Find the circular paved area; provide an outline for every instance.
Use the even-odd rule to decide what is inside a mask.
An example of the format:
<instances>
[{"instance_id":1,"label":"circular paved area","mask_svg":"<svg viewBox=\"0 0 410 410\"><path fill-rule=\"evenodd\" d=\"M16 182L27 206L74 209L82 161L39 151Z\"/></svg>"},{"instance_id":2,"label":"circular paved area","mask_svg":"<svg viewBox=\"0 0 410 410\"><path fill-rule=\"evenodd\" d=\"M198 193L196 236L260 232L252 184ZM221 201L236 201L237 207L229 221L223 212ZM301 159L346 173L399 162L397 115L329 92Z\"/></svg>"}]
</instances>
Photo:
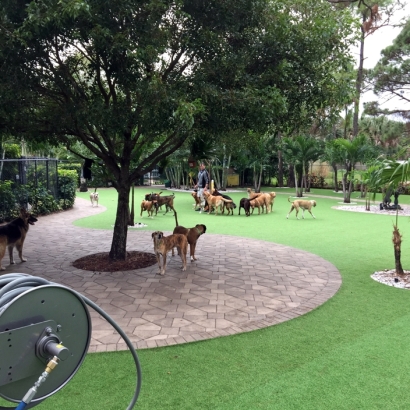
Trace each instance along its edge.
<instances>
[{"instance_id":1,"label":"circular paved area","mask_svg":"<svg viewBox=\"0 0 410 410\"><path fill-rule=\"evenodd\" d=\"M113 233L106 231L80 228L72 225L73 220L101 212L106 208L101 206L92 208L88 200L77 198L74 209L40 218L35 226L31 227L25 243L24 254L28 261L8 266L8 257L4 258L5 273L28 273L72 288L97 304L117 322L137 348L157 347L206 339L259 329L289 320L306 313L322 304L336 293L341 284L341 277L335 266L318 256L293 248L269 242L239 237L207 233L200 238L196 253L198 260L188 264L187 271L181 272L181 258L169 256L166 276L159 276L157 265L144 269L111 273L98 273L75 269L71 262L90 253L109 252ZM90 308L92 320L92 339L89 352L124 350L128 347L107 321ZM153 253L151 231L129 230L127 249Z\"/></svg>"}]
</instances>

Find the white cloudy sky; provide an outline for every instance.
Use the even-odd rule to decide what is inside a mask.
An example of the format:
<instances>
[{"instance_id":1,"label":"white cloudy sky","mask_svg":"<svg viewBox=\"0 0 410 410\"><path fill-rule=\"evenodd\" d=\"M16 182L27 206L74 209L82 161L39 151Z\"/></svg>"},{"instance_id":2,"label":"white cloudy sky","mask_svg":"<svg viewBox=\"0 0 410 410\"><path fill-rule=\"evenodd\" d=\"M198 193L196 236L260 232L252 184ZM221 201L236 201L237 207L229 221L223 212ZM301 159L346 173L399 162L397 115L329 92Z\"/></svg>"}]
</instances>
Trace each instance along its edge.
<instances>
[{"instance_id":1,"label":"white cloudy sky","mask_svg":"<svg viewBox=\"0 0 410 410\"><path fill-rule=\"evenodd\" d=\"M373 68L380 58L380 52L385 48L392 44L393 40L397 37L401 30L400 28L388 27L382 27L366 38L365 43L365 55L364 68ZM385 98L378 97L373 94L373 92L369 91L362 96L361 103L378 100L382 108L394 109L395 108L403 107L404 102L397 99ZM393 21L395 22L406 16L410 16L410 2L407 3L404 11L398 12Z\"/></svg>"}]
</instances>

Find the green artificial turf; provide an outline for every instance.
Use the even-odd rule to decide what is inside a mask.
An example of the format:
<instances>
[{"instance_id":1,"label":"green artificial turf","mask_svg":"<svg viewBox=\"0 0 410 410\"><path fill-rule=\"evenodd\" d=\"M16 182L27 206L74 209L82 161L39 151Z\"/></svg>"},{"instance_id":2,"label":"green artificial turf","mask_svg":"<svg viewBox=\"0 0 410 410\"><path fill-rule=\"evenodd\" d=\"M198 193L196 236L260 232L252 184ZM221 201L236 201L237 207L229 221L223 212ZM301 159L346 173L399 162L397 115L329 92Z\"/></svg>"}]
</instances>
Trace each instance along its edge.
<instances>
[{"instance_id":1,"label":"green artificial turf","mask_svg":"<svg viewBox=\"0 0 410 410\"><path fill-rule=\"evenodd\" d=\"M294 190L278 188L273 213L248 216L242 215L226 216L204 215L192 210L193 201L188 192L176 192L175 206L180 224L189 227L199 223L207 224L207 234L238 235L288 245L317 254L333 263L340 271L343 281L341 288L334 297L318 308L296 319L257 331L177 346L138 351L143 371L143 385L136 408L147 409L405 409L410 407L410 398L407 390L410 377L410 291L382 285L369 277L374 271L395 268L392 241L393 216L332 210L342 198L342 193L314 189L310 195L326 195L334 198L314 197L318 206L313 210L316 220L306 213L306 220L297 220L294 213L286 220L290 205L287 197L294 194ZM132 396L135 380L132 358L129 351L97 354L89 354L77 374L63 389L39 406L43 409L125 409ZM100 203L108 208L105 213L76 221L77 226L111 230L115 219L115 190L100 189ZM176 224L172 213L159 215L153 219L139 217L139 203L149 188L138 188L136 192L136 222L141 221L149 225L142 229L171 231ZM399 217L399 230L403 234L402 261L404 269L410 267L410 254L407 244L410 238L409 217ZM237 203L246 193L228 193ZM409 203L409 197L399 196L400 203ZM357 199L357 193L352 193L352 201ZM88 193L78 195L88 199Z\"/></svg>"}]
</instances>

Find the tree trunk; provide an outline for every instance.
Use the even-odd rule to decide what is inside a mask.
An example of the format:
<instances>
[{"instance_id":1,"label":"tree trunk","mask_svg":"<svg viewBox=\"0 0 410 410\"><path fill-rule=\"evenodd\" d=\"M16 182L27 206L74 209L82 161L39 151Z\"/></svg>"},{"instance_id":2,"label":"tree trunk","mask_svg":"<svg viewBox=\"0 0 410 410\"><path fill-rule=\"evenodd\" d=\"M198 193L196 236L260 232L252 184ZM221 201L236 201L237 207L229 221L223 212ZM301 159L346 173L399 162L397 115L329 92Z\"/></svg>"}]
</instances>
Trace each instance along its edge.
<instances>
[{"instance_id":1,"label":"tree trunk","mask_svg":"<svg viewBox=\"0 0 410 410\"><path fill-rule=\"evenodd\" d=\"M338 177L337 172L338 174L338 169L336 164L331 164L334 172L334 191L337 192L338 192Z\"/></svg>"},{"instance_id":2,"label":"tree trunk","mask_svg":"<svg viewBox=\"0 0 410 410\"><path fill-rule=\"evenodd\" d=\"M297 197L299 196L298 193L298 181L296 167L294 164L294 171L295 187L296 192L295 196Z\"/></svg>"},{"instance_id":3,"label":"tree trunk","mask_svg":"<svg viewBox=\"0 0 410 410\"><path fill-rule=\"evenodd\" d=\"M287 180L287 185L289 188L293 188L294 186L294 168L291 166L290 165L288 169L289 171L289 176Z\"/></svg>"},{"instance_id":4,"label":"tree trunk","mask_svg":"<svg viewBox=\"0 0 410 410\"><path fill-rule=\"evenodd\" d=\"M400 275L404 275L404 272L401 263L401 249L402 235L400 235L399 231L396 224L394 224L393 236L392 241L393 241L394 249L395 264L396 274Z\"/></svg>"},{"instance_id":5,"label":"tree trunk","mask_svg":"<svg viewBox=\"0 0 410 410\"><path fill-rule=\"evenodd\" d=\"M277 177L278 187L282 187L284 186L283 177L283 162L282 151L279 150L277 153L278 157L278 175Z\"/></svg>"},{"instance_id":6,"label":"tree trunk","mask_svg":"<svg viewBox=\"0 0 410 410\"><path fill-rule=\"evenodd\" d=\"M129 226L134 226L135 222L134 221L134 212L135 208L134 203L134 184L132 184L131 193L131 210L128 223Z\"/></svg>"},{"instance_id":7,"label":"tree trunk","mask_svg":"<svg viewBox=\"0 0 410 410\"><path fill-rule=\"evenodd\" d=\"M263 168L261 164L260 169L258 180L258 187L256 191L256 192L260 192L261 188L262 177L263 173Z\"/></svg>"},{"instance_id":8,"label":"tree trunk","mask_svg":"<svg viewBox=\"0 0 410 410\"><path fill-rule=\"evenodd\" d=\"M363 77L364 53L364 49L365 33L362 24L361 29L360 45L359 58L359 65L357 73L356 82L356 90L354 102L353 127L353 133L352 137L355 138L358 134L358 130L360 102L361 93L362 89ZM362 20L363 24L366 20L366 17L363 13Z\"/></svg>"},{"instance_id":9,"label":"tree trunk","mask_svg":"<svg viewBox=\"0 0 410 410\"><path fill-rule=\"evenodd\" d=\"M128 227L129 209L129 205L130 187L128 186L121 185L117 188L118 196L118 201L116 217L114 228L113 237L111 248L109 254L110 260L125 260L127 254L126 250Z\"/></svg>"}]
</instances>

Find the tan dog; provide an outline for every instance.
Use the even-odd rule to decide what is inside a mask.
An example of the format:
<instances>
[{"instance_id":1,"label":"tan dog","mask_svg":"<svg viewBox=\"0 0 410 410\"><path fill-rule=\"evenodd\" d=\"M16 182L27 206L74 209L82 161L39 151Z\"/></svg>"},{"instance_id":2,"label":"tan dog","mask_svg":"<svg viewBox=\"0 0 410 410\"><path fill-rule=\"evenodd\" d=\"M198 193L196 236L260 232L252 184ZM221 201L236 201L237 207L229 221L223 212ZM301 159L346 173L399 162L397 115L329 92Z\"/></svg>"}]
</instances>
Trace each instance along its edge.
<instances>
[{"instance_id":1,"label":"tan dog","mask_svg":"<svg viewBox=\"0 0 410 410\"><path fill-rule=\"evenodd\" d=\"M265 200L266 199L262 196L258 196L260 197L255 197L255 198L250 200L250 205L252 209L252 215L255 207L258 208L258 215L261 213L260 210L262 207L262 213L264 212Z\"/></svg>"},{"instance_id":2,"label":"tan dog","mask_svg":"<svg viewBox=\"0 0 410 410\"><path fill-rule=\"evenodd\" d=\"M273 192L261 193L256 193L251 189L253 188L247 188L248 198L251 200L257 197L263 197L264 199L266 208L268 213L273 211L273 206L274 200L276 196L276 193L272 191Z\"/></svg>"},{"instance_id":3,"label":"tan dog","mask_svg":"<svg viewBox=\"0 0 410 410\"><path fill-rule=\"evenodd\" d=\"M143 200L141 203L141 210L140 217L142 217L142 213L145 211L149 212L148 213L148 217L149 217L153 218L153 214L156 208L155 207L155 201L149 201Z\"/></svg>"},{"instance_id":4,"label":"tan dog","mask_svg":"<svg viewBox=\"0 0 410 410\"><path fill-rule=\"evenodd\" d=\"M215 215L219 214L218 213L218 208L224 213L225 203L230 203L234 202L232 200L228 200L224 198L221 196L214 196L208 191L204 191L204 197L208 204L210 213L213 208L215 209Z\"/></svg>"},{"instance_id":5,"label":"tan dog","mask_svg":"<svg viewBox=\"0 0 410 410\"><path fill-rule=\"evenodd\" d=\"M97 189L96 187L95 190L95 191L90 193L90 200L93 207L94 207L94 202L98 208L99 195L97 191L96 193Z\"/></svg>"},{"instance_id":6,"label":"tan dog","mask_svg":"<svg viewBox=\"0 0 410 410\"><path fill-rule=\"evenodd\" d=\"M185 235L190 246L190 256L191 262L198 259L195 256L195 251L197 242L200 236L206 232L206 226L202 224L198 224L192 228L186 228L182 226L178 226L174 228L173 234L181 234ZM172 256L174 256L174 247L172 250Z\"/></svg>"},{"instance_id":7,"label":"tan dog","mask_svg":"<svg viewBox=\"0 0 410 410\"><path fill-rule=\"evenodd\" d=\"M299 220L298 216L299 210L302 209L302 217L304 220L304 211L307 210L312 216L315 220L315 217L311 211L311 207L316 207L316 201L312 200L301 200L290 201L290 197L289 196L288 201L292 204L289 212L287 216L287 220L292 211L295 209L296 211L296 216Z\"/></svg>"},{"instance_id":8,"label":"tan dog","mask_svg":"<svg viewBox=\"0 0 410 410\"><path fill-rule=\"evenodd\" d=\"M167 253L175 247L178 247L178 252L180 256L183 263L182 270L185 271L186 269L186 257L188 245L187 236L180 234L175 234L168 236L164 236L163 232L157 231L152 234L154 246L154 250L157 260L161 275L165 275ZM162 268L160 258L162 254Z\"/></svg>"},{"instance_id":9,"label":"tan dog","mask_svg":"<svg viewBox=\"0 0 410 410\"><path fill-rule=\"evenodd\" d=\"M195 202L193 205L193 209L197 209L196 208L201 206L201 199L198 197L197 192L196 193L195 191L191 193L192 197L194 198Z\"/></svg>"},{"instance_id":10,"label":"tan dog","mask_svg":"<svg viewBox=\"0 0 410 410\"><path fill-rule=\"evenodd\" d=\"M1 266L1 261L5 254L7 248L8 248L10 260L10 265L15 263L13 255L14 246L15 248L16 246L21 262L25 262L26 260L23 256L23 245L30 225L34 225L38 218L36 218L23 208L21 208L19 217L4 225L0 226L0 271L6 269Z\"/></svg>"}]
</instances>

